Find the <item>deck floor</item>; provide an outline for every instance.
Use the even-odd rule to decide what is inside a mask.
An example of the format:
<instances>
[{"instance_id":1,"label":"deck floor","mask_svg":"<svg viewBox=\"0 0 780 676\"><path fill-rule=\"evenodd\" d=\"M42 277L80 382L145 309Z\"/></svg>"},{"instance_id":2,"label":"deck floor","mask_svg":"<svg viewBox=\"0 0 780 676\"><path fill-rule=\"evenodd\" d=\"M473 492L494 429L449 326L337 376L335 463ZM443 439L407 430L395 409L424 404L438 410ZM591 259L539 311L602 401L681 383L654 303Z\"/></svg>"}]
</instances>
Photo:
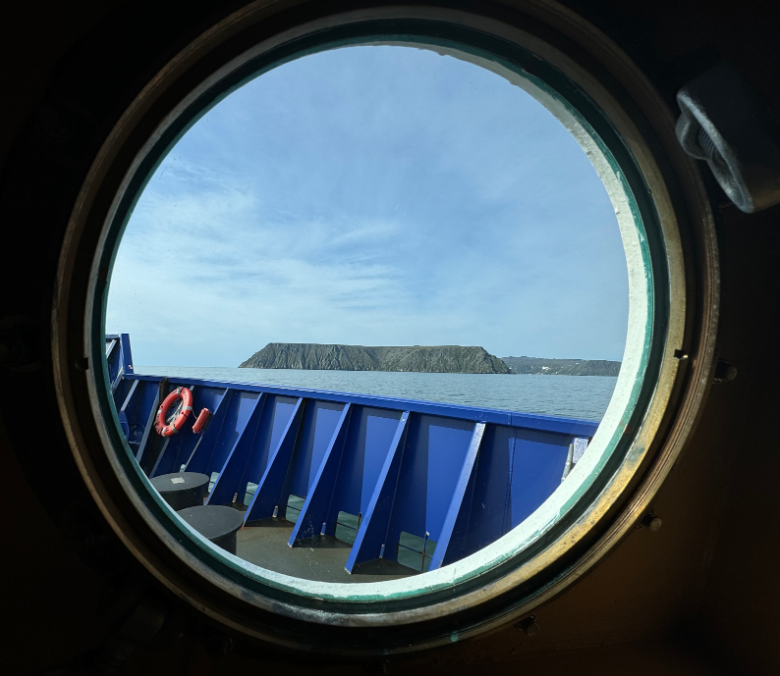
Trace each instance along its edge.
<instances>
[{"instance_id":1,"label":"deck floor","mask_svg":"<svg viewBox=\"0 0 780 676\"><path fill-rule=\"evenodd\" d=\"M343 583L366 583L400 579L417 573L393 561L379 559L364 564L351 575L345 569L351 546L328 536L319 536L300 546L289 548L288 541L294 527L291 522L276 518L269 518L249 523L237 533L237 556L265 569L308 580Z\"/></svg>"}]
</instances>

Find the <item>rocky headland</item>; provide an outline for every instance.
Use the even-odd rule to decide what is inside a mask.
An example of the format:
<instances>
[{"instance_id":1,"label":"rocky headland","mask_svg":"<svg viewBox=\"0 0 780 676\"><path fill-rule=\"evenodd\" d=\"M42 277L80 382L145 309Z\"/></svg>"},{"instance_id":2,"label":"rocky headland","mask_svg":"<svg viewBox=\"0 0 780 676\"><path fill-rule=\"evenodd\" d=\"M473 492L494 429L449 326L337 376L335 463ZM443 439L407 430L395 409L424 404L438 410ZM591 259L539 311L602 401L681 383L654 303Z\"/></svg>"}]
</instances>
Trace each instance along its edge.
<instances>
[{"instance_id":1,"label":"rocky headland","mask_svg":"<svg viewBox=\"0 0 780 676\"><path fill-rule=\"evenodd\" d=\"M241 364L240 368L365 371L441 373L555 375L594 376L618 376L622 364L618 361L571 359L552 359L522 356L518 357L511 356L498 358L479 346L371 346L331 344L285 343L270 343Z\"/></svg>"},{"instance_id":2,"label":"rocky headland","mask_svg":"<svg viewBox=\"0 0 780 676\"><path fill-rule=\"evenodd\" d=\"M330 344L270 343L241 364L238 368L370 371L439 373L511 374L510 368L500 359L478 346L369 346Z\"/></svg>"}]
</instances>

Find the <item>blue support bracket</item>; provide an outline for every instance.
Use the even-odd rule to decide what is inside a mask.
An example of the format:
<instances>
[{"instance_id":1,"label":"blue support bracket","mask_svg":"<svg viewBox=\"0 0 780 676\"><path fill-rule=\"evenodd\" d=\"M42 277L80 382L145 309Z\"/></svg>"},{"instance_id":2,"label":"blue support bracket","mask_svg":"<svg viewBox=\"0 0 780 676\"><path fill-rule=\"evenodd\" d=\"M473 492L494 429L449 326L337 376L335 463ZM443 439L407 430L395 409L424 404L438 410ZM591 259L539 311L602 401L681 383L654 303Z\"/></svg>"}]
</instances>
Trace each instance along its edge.
<instances>
[{"instance_id":1,"label":"blue support bracket","mask_svg":"<svg viewBox=\"0 0 780 676\"><path fill-rule=\"evenodd\" d=\"M119 421L126 438L130 440L130 422L127 415L127 410L139 388L139 381L133 381L131 385L128 393L124 398L124 400L118 412Z\"/></svg>"},{"instance_id":2,"label":"blue support bracket","mask_svg":"<svg viewBox=\"0 0 780 676\"><path fill-rule=\"evenodd\" d=\"M303 398L299 398L296 403L294 411L280 439L269 460L265 471L245 514L244 523L257 519L271 517L276 507L278 507L285 480L295 447L305 406Z\"/></svg>"},{"instance_id":3,"label":"blue support bracket","mask_svg":"<svg viewBox=\"0 0 780 676\"><path fill-rule=\"evenodd\" d=\"M336 482L349 427L352 409L351 404L347 403L344 407L331 440L316 474L288 542L289 546L293 547L297 542L314 536L321 532L321 525L326 521Z\"/></svg>"},{"instance_id":4,"label":"blue support bracket","mask_svg":"<svg viewBox=\"0 0 780 676\"><path fill-rule=\"evenodd\" d=\"M129 376L134 375L134 369L129 334L125 333L119 335L119 339L121 350L121 362L122 370L125 376Z\"/></svg>"},{"instance_id":5,"label":"blue support bracket","mask_svg":"<svg viewBox=\"0 0 780 676\"><path fill-rule=\"evenodd\" d=\"M176 465L176 458L180 455L183 442L183 438L179 435L166 438L163 446L151 471L148 477L153 478L157 476L179 471L179 466Z\"/></svg>"},{"instance_id":6,"label":"blue support bracket","mask_svg":"<svg viewBox=\"0 0 780 676\"><path fill-rule=\"evenodd\" d=\"M134 375L129 337L129 334L121 334L112 338L107 347L106 354L111 392L114 393L124 384L126 389L127 384L126 377ZM123 393L118 393L123 397Z\"/></svg>"},{"instance_id":7,"label":"blue support bracket","mask_svg":"<svg viewBox=\"0 0 780 676\"><path fill-rule=\"evenodd\" d=\"M145 452L150 441L150 436L154 428L154 422L158 408L162 401L160 386L158 385L157 390L150 409L148 413L144 428L144 432L136 452L136 460L139 465L143 466Z\"/></svg>"},{"instance_id":8,"label":"blue support bracket","mask_svg":"<svg viewBox=\"0 0 780 676\"><path fill-rule=\"evenodd\" d=\"M385 543L389 520L391 515L406 438L407 425L410 415L410 411L404 411L399 421L390 450L387 455L378 479L366 514L359 528L345 568L351 574L356 564L378 558Z\"/></svg>"},{"instance_id":9,"label":"blue support bracket","mask_svg":"<svg viewBox=\"0 0 780 676\"><path fill-rule=\"evenodd\" d=\"M111 387L119 424L142 470L151 477L185 468L214 477L209 504L249 503L244 522L270 517L278 506L280 518L295 522L288 544L292 547L319 533L354 543L345 568L351 573L360 564L378 557L424 571L443 567L486 546L525 520L553 493L582 456L598 426L598 422L392 398L265 385L134 374L128 335L106 335L107 387ZM214 413L202 435L185 428L172 437L163 438L154 433L154 419L160 402L171 387L187 386L195 393L195 410L207 408Z\"/></svg>"},{"instance_id":10,"label":"blue support bracket","mask_svg":"<svg viewBox=\"0 0 780 676\"><path fill-rule=\"evenodd\" d=\"M254 405L246 424L233 445L216 481L213 489L209 495L206 504L225 505L233 502L233 497L239 490L239 484L244 473L248 462L251 443L257 430L264 406L268 398L264 393L255 400Z\"/></svg>"},{"instance_id":11,"label":"blue support bracket","mask_svg":"<svg viewBox=\"0 0 780 676\"><path fill-rule=\"evenodd\" d=\"M125 414L135 395L139 388L139 381L135 380L137 381L133 381L128 393L124 399L119 412Z\"/></svg>"},{"instance_id":12,"label":"blue support bracket","mask_svg":"<svg viewBox=\"0 0 780 676\"><path fill-rule=\"evenodd\" d=\"M119 336L113 335L115 336L106 336L106 343L105 356L108 363L111 364L115 348L116 350L119 343Z\"/></svg>"},{"instance_id":13,"label":"blue support bracket","mask_svg":"<svg viewBox=\"0 0 780 676\"><path fill-rule=\"evenodd\" d=\"M212 453L220 438L222 427L233 397L237 395L238 390L227 389L220 400L206 429L200 436L189 456L184 463L187 472L208 473L208 464L211 459Z\"/></svg>"},{"instance_id":14,"label":"blue support bracket","mask_svg":"<svg viewBox=\"0 0 780 676\"><path fill-rule=\"evenodd\" d=\"M112 354L113 349L117 346L119 336L115 335L108 336L107 334L106 338L106 342L105 355L107 359Z\"/></svg>"},{"instance_id":15,"label":"blue support bracket","mask_svg":"<svg viewBox=\"0 0 780 676\"><path fill-rule=\"evenodd\" d=\"M252 392L236 391L231 397L221 425L218 438L211 448L210 453L199 471L207 475L216 482L237 442L241 439L242 435L256 408L258 401L262 395Z\"/></svg>"},{"instance_id":16,"label":"blue support bracket","mask_svg":"<svg viewBox=\"0 0 780 676\"><path fill-rule=\"evenodd\" d=\"M447 552L472 474L483 438L486 424L482 422L476 423L472 437L447 513L442 530L428 570L434 570L440 568L444 563Z\"/></svg>"}]
</instances>

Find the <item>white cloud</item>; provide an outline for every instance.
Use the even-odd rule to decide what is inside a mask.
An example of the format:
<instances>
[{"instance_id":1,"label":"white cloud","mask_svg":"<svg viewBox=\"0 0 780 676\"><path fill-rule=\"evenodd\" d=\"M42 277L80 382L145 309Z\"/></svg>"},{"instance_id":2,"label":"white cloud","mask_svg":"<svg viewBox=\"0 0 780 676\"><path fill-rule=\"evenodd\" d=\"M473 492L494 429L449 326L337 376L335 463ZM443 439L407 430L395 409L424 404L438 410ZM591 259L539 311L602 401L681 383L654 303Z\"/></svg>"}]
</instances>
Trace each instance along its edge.
<instances>
[{"instance_id":1,"label":"white cloud","mask_svg":"<svg viewBox=\"0 0 780 676\"><path fill-rule=\"evenodd\" d=\"M625 271L615 219L604 192L578 145L543 108L501 79L462 62L411 49L395 62L382 60L380 52L363 52L357 60L347 49L286 65L233 94L190 130L158 170L138 204L120 248L111 283L106 329L131 333L137 363L145 365L235 365L270 341L382 344L481 344L494 353L619 358L625 334L626 302Z\"/></svg>"}]
</instances>

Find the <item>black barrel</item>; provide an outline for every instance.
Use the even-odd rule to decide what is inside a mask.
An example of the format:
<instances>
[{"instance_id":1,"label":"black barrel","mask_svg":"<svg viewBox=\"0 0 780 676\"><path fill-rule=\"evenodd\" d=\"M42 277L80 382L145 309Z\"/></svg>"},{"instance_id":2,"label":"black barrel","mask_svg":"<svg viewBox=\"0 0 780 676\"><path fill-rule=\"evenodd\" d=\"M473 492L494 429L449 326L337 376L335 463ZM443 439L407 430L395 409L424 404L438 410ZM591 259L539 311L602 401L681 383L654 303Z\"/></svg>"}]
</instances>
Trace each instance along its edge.
<instances>
[{"instance_id":1,"label":"black barrel","mask_svg":"<svg viewBox=\"0 0 780 676\"><path fill-rule=\"evenodd\" d=\"M179 516L197 531L216 545L221 547L231 553L236 554L237 533L243 525L243 513L231 507L221 506L202 505L183 509L178 512Z\"/></svg>"},{"instance_id":2,"label":"black barrel","mask_svg":"<svg viewBox=\"0 0 780 676\"><path fill-rule=\"evenodd\" d=\"M190 472L181 472L157 476L150 480L153 486L174 510L179 510L203 504L207 492L209 477L203 474Z\"/></svg>"}]
</instances>

